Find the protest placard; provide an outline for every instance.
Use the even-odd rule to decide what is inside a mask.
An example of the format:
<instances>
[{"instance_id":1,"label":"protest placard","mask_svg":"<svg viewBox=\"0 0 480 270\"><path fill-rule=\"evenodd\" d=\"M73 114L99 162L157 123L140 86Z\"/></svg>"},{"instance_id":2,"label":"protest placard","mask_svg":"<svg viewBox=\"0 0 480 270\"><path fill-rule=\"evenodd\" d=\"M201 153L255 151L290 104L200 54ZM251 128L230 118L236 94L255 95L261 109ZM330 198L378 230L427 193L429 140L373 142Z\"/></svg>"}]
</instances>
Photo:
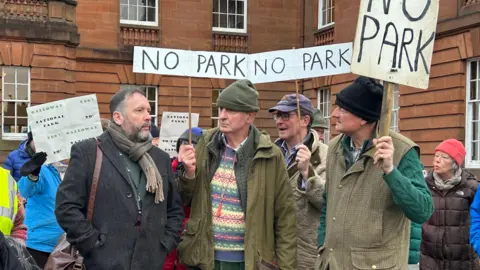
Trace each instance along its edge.
<instances>
[{"instance_id":1,"label":"protest placard","mask_svg":"<svg viewBox=\"0 0 480 270\"><path fill-rule=\"evenodd\" d=\"M439 5L439 0L361 0L351 68L352 73L391 82L423 89L428 88L429 76L434 44Z\"/></svg>"},{"instance_id":2,"label":"protest placard","mask_svg":"<svg viewBox=\"0 0 480 270\"><path fill-rule=\"evenodd\" d=\"M136 46L134 51L133 72L138 73L146 73L194 77L233 79L248 79L255 83L264 83L333 75L349 73L352 54L352 43L342 43L308 48L283 50L252 54L243 54L216 52L178 50L163 48L142 47Z\"/></svg>"},{"instance_id":3,"label":"protest placard","mask_svg":"<svg viewBox=\"0 0 480 270\"><path fill-rule=\"evenodd\" d=\"M27 111L37 153L42 151L47 153L47 164L58 161L70 158L70 154L71 146L77 142L94 137L99 136L102 132L102 127L100 121L100 117L96 95L92 94L43 104L27 108Z\"/></svg>"},{"instance_id":4,"label":"protest placard","mask_svg":"<svg viewBox=\"0 0 480 270\"><path fill-rule=\"evenodd\" d=\"M188 129L188 113L178 112L163 112L160 133L160 138L159 147L170 155L171 158L177 156L176 147L176 143L178 139L183 132ZM192 127L197 127L199 120L199 114L195 113L192 113Z\"/></svg>"}]
</instances>

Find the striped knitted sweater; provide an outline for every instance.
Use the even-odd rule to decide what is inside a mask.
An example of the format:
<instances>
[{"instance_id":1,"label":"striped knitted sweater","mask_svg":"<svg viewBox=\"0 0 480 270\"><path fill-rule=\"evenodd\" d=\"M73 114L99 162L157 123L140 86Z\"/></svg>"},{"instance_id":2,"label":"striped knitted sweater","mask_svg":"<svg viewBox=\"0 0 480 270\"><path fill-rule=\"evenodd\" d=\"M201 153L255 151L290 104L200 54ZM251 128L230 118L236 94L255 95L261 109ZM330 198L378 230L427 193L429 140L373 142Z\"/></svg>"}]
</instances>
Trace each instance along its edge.
<instances>
[{"instance_id":1,"label":"striped knitted sweater","mask_svg":"<svg viewBox=\"0 0 480 270\"><path fill-rule=\"evenodd\" d=\"M234 167L236 155L234 150L226 145L220 164L215 173L211 182L212 190L212 204L214 240L215 260L229 262L240 262L244 261L244 242L245 224L244 213L242 207L234 171Z\"/></svg>"}]
</instances>

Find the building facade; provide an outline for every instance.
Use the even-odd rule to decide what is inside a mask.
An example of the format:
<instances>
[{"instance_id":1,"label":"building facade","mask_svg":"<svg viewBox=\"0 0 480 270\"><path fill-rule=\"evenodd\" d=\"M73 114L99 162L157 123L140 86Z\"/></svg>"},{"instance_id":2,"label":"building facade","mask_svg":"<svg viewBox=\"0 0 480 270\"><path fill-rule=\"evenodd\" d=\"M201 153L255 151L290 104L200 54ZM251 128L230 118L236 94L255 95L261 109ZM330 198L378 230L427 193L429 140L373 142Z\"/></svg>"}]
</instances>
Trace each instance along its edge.
<instances>
[{"instance_id":1,"label":"building facade","mask_svg":"<svg viewBox=\"0 0 480 270\"><path fill-rule=\"evenodd\" d=\"M480 36L480 0L440 0L439 16L431 70L429 88L425 90L401 86L399 93L395 93L394 106L392 117L392 128L399 131L420 145L422 162L427 169L432 167L434 148L444 139L455 138L465 143L467 150L465 166L475 172L480 168L480 100L479 96ZM309 46L354 41L360 0L314 0L306 1L305 16L305 46ZM348 74L305 80L303 90L306 95L317 100L317 105L324 107L324 114L328 117L335 102L335 94L355 79L355 75Z\"/></svg>"},{"instance_id":2,"label":"building facade","mask_svg":"<svg viewBox=\"0 0 480 270\"><path fill-rule=\"evenodd\" d=\"M0 155L0 161L26 137L27 116L26 107L56 100L93 93L97 94L101 116L108 117L108 103L111 96L123 87L134 85L144 88L151 104L153 121L159 126L163 111L186 111L188 107L188 78L132 73L133 47L137 45L181 49L249 53L350 42L354 40L360 0L181 0L0 0L0 62L2 66L1 87L2 96ZM429 89L423 90L401 86L395 100L392 127L417 142L422 150L422 161L427 168L432 162L434 147L445 138L456 138L465 142L468 150L466 165L470 168L480 168L480 114L479 110L480 56L480 0L440 0L440 12ZM233 81L220 79L192 78L192 110L200 115L200 126L204 128L215 126L218 112L215 102L220 91ZM300 91L310 97L328 118L338 92L356 77L352 74L299 80ZM275 105L283 95L295 92L295 82L258 84L260 109L255 124L276 137L275 123L267 109ZM329 135L335 136L333 128Z\"/></svg>"},{"instance_id":3,"label":"building facade","mask_svg":"<svg viewBox=\"0 0 480 270\"><path fill-rule=\"evenodd\" d=\"M1 160L26 137L27 121L26 107L33 105L96 92L102 117L109 117L108 103L111 96L123 87L134 85L144 88L151 104L153 121L159 126L163 111L186 111L188 107L188 78L172 77L149 74L136 74L132 72L133 49L134 45L182 49L250 53L292 48L301 46L300 3L296 1L210 0L39 0L0 0L0 63L2 67L2 111L1 115L2 133L0 144ZM217 79L192 78L192 111L200 114L200 126L205 128L215 126L218 112L215 102L219 92L233 81ZM266 109L274 105L285 94L295 92L295 84L290 81L258 85L261 111L256 121L257 126L274 134L276 125Z\"/></svg>"}]
</instances>

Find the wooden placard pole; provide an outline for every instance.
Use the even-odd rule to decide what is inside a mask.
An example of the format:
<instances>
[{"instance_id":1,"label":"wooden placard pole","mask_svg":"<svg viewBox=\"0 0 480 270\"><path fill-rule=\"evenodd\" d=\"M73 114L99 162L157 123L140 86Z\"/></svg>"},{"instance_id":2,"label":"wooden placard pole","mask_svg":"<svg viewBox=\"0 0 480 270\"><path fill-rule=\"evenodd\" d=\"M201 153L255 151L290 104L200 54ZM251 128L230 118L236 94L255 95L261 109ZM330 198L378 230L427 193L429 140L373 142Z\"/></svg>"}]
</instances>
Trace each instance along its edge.
<instances>
[{"instance_id":1,"label":"wooden placard pole","mask_svg":"<svg viewBox=\"0 0 480 270\"><path fill-rule=\"evenodd\" d=\"M299 119L299 123L300 123L301 115L300 109L299 90L298 79L295 79L296 93L297 112L298 118ZM295 50L295 47L293 47L293 50Z\"/></svg>"},{"instance_id":2,"label":"wooden placard pole","mask_svg":"<svg viewBox=\"0 0 480 270\"><path fill-rule=\"evenodd\" d=\"M301 119L300 106L299 93L299 89L298 80L295 80L296 90L296 95L297 111L299 121Z\"/></svg>"},{"instance_id":3,"label":"wooden placard pole","mask_svg":"<svg viewBox=\"0 0 480 270\"><path fill-rule=\"evenodd\" d=\"M189 106L188 113L188 126L189 130L188 135L188 139L189 145L192 145L192 115L191 117L192 111L192 103L191 99L192 95L191 88L191 77L189 77L188 80L188 102Z\"/></svg>"},{"instance_id":4,"label":"wooden placard pole","mask_svg":"<svg viewBox=\"0 0 480 270\"><path fill-rule=\"evenodd\" d=\"M399 85L395 83L384 82L384 91L383 96L381 114L377 134L378 138L389 135L390 126L393 106L394 92L398 91Z\"/></svg>"}]
</instances>

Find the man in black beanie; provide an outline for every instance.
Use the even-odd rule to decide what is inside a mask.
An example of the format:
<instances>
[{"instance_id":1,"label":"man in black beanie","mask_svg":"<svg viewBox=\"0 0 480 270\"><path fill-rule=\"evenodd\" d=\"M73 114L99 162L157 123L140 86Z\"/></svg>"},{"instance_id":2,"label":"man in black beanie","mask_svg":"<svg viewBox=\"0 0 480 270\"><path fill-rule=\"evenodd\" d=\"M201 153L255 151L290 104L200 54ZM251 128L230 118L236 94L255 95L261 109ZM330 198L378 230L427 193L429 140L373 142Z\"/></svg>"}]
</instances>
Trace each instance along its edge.
<instances>
[{"instance_id":1,"label":"man in black beanie","mask_svg":"<svg viewBox=\"0 0 480 270\"><path fill-rule=\"evenodd\" d=\"M184 163L179 172L180 191L184 204L191 206L190 218L178 249L182 263L192 269L223 269L236 270L273 269L292 270L296 269L296 218L295 207L282 152L279 148L272 143L269 136L260 132L253 124L258 109L258 92L249 80L240 80L225 88L218 97L217 105L220 109L219 116L219 127L204 131L195 148L191 145L180 145L179 161Z\"/></svg>"},{"instance_id":2,"label":"man in black beanie","mask_svg":"<svg viewBox=\"0 0 480 270\"><path fill-rule=\"evenodd\" d=\"M360 77L336 95L336 107L331 116L336 120L335 127L341 134L330 142L327 157L327 177L324 197L325 201L320 221L318 238L319 250L316 269L340 270L345 269L391 269L407 269L410 231L410 220L421 224L428 220L433 211L431 196L423 177L423 167L419 158L419 147L409 139L393 131L387 136L375 140L377 124L380 118L383 93L383 87L372 78Z\"/></svg>"}]
</instances>

